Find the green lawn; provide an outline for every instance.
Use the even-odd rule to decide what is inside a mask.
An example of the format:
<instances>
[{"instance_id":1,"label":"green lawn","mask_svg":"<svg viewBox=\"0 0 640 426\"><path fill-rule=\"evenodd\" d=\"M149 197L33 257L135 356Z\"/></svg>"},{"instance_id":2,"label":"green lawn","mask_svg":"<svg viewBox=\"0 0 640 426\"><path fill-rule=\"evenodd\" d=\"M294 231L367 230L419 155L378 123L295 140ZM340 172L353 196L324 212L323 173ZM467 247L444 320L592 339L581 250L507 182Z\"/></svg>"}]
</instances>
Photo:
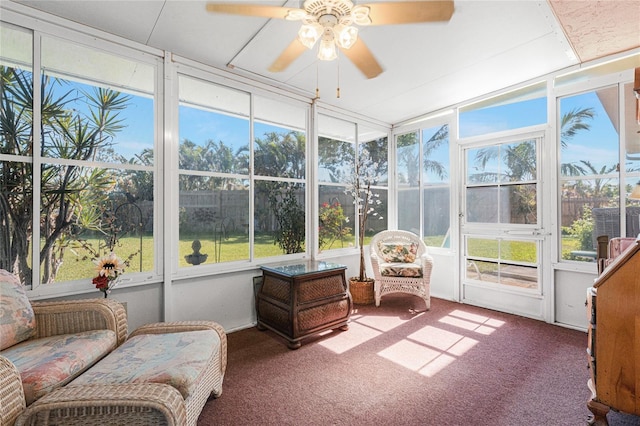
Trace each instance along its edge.
<instances>
[{"instance_id":1,"label":"green lawn","mask_svg":"<svg viewBox=\"0 0 640 426\"><path fill-rule=\"evenodd\" d=\"M65 281L89 278L95 276L95 267L88 252L81 248L69 248L65 251L64 262L59 271L56 281ZM236 235L230 237L222 242L218 255L221 262L226 262L245 259L249 259L249 244L247 235ZM507 244L503 240L501 258L535 263L535 243L518 241ZM283 254L281 249L274 243L272 235L256 235L255 244L256 258L266 258ZM486 239L471 239L470 244L470 253L480 257L497 258L497 242ZM142 240L142 271L150 271L153 267L154 248L153 239L149 236L144 236ZM189 266L184 256L193 252L192 245L193 241L197 236L182 237L179 243L179 267L185 267ZM116 254L138 252L140 243L139 238L122 238L116 250ZM208 255L206 263L216 263L216 252L213 239L200 239L201 247L200 252ZM564 236L562 240L562 259L569 259L571 251L577 250L579 243L577 239ZM340 241L336 241L325 250L354 247L354 236L349 236ZM127 271L133 272L140 270L140 255L136 254L130 261ZM427 244L441 244L443 236L435 236L427 239ZM101 241L97 239L89 240L96 248ZM365 239L365 246L372 238L368 235Z\"/></svg>"},{"instance_id":2,"label":"green lawn","mask_svg":"<svg viewBox=\"0 0 640 426\"><path fill-rule=\"evenodd\" d=\"M91 255L87 250L81 247L72 247L65 250L64 258L56 279L58 282L82 279L95 276L96 272L96 268ZM141 269L140 262L141 257L138 252L142 251L142 270L145 271L151 270L153 266L154 251L153 240L151 237L142 237L142 249L140 249L140 238L122 238L119 242L119 246L114 250L118 256L123 260L121 253L137 253L129 262L130 264L126 270L131 271L138 271ZM104 240L96 238L88 238L87 242L96 248L104 246Z\"/></svg>"}]
</instances>

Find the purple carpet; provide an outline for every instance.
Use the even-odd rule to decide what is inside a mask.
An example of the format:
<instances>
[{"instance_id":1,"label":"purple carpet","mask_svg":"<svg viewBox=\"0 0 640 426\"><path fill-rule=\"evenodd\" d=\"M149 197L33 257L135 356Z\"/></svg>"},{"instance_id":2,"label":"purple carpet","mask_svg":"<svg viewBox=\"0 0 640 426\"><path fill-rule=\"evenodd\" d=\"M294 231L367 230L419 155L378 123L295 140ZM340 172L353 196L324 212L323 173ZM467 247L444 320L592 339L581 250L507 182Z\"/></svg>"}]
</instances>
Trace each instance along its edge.
<instances>
[{"instance_id":1,"label":"purple carpet","mask_svg":"<svg viewBox=\"0 0 640 426\"><path fill-rule=\"evenodd\" d=\"M199 425L449 425L505 426L530 425L568 426L585 425L590 413L585 404L590 395L587 388L586 333L568 329L521 317L432 298L431 311L415 312L424 308L423 300L409 295L390 295L382 299L381 307L355 305L348 331L333 331L306 339L299 350L289 350L284 340L273 333L252 328L229 334L228 365L221 398L209 400L199 419ZM638 418L610 412L610 426L639 426Z\"/></svg>"}]
</instances>

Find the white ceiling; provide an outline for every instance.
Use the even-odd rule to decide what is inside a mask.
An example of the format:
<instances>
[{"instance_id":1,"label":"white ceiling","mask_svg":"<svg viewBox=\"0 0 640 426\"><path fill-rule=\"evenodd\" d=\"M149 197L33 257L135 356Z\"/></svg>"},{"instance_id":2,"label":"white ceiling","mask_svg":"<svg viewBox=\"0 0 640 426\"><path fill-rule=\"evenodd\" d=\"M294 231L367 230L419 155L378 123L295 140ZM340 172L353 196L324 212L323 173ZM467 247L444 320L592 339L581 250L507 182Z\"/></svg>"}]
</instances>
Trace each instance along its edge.
<instances>
[{"instance_id":1,"label":"white ceiling","mask_svg":"<svg viewBox=\"0 0 640 426\"><path fill-rule=\"evenodd\" d=\"M456 0L452 19L445 23L411 24L384 26L360 27L359 35L385 70L379 77L368 80L344 57L332 62L318 62L313 51L306 52L283 73L271 73L266 69L296 35L300 23L282 20L208 13L205 9L206 1L176 0L90 0L80 1L58 0L11 0L18 3L193 60L313 97L318 86L322 102L388 123L396 123L577 64L581 53L573 51L577 43L566 38L571 32L561 26L556 16L563 2L554 0L555 12L547 1L508 1ZM300 1L246 1L242 2L294 7L301 7ZM640 45L640 18L637 33L631 25L631 48ZM590 23L596 28L602 24L592 12ZM610 51L603 42L601 56L619 51ZM335 98L339 75L341 98ZM578 3L609 3L592 1ZM640 5L638 0L627 3Z\"/></svg>"}]
</instances>

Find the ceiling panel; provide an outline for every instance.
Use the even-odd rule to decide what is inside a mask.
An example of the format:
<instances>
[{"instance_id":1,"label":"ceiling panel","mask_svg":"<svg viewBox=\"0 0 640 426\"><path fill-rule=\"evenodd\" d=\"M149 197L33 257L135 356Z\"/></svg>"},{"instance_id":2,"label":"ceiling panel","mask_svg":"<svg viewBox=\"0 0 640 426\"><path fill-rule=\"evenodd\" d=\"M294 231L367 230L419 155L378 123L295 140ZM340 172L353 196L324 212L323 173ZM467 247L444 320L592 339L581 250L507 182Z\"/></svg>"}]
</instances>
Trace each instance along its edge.
<instances>
[{"instance_id":1,"label":"ceiling panel","mask_svg":"<svg viewBox=\"0 0 640 426\"><path fill-rule=\"evenodd\" d=\"M164 5L164 1L148 0L126 1L117 0L101 1L92 0L88 1L50 0L20 0L19 3L38 9L69 20L141 43L146 44L157 19Z\"/></svg>"},{"instance_id":2,"label":"ceiling panel","mask_svg":"<svg viewBox=\"0 0 640 426\"><path fill-rule=\"evenodd\" d=\"M147 44L205 64L220 68L224 68L233 57L269 20L262 18L249 18L240 22L228 15L215 15L207 12L203 1L175 1L166 1L153 32Z\"/></svg>"},{"instance_id":3,"label":"ceiling panel","mask_svg":"<svg viewBox=\"0 0 640 426\"><path fill-rule=\"evenodd\" d=\"M582 61L588 61L614 53L625 51L640 46L640 0L588 1L550 0L553 9L576 52Z\"/></svg>"}]
</instances>

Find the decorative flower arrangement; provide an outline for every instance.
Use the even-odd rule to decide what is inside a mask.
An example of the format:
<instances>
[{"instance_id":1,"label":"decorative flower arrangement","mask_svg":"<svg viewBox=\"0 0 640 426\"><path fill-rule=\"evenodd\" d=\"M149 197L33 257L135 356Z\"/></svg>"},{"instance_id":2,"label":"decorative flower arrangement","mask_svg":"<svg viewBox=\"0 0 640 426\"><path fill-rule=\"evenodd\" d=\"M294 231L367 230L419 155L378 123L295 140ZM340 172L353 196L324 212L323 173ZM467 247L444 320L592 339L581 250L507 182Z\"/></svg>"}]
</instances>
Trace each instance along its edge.
<instances>
[{"instance_id":1,"label":"decorative flower arrangement","mask_svg":"<svg viewBox=\"0 0 640 426\"><path fill-rule=\"evenodd\" d=\"M117 256L113 251L110 254L98 260L94 260L98 274L97 276L93 278L92 282L96 287L99 290L104 293L105 299L114 287L115 288L119 283L119 278L124 272L124 262L120 259Z\"/></svg>"}]
</instances>

